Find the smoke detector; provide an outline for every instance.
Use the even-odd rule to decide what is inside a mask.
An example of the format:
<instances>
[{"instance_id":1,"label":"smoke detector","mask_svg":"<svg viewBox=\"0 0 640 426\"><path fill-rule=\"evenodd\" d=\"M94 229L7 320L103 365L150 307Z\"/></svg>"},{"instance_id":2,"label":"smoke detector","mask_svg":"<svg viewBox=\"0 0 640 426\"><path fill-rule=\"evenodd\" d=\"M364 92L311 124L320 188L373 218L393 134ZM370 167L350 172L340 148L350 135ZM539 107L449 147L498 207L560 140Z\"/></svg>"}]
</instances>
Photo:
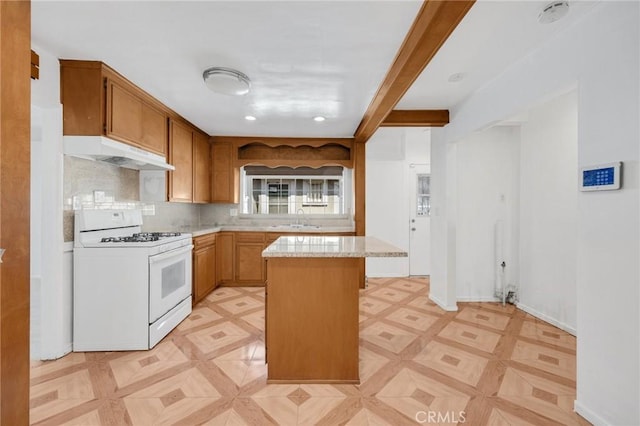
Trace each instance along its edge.
<instances>
[{"instance_id":1,"label":"smoke detector","mask_svg":"<svg viewBox=\"0 0 640 426\"><path fill-rule=\"evenodd\" d=\"M542 10L538 16L538 22L542 24L547 24L552 23L564 17L568 13L569 9L569 5L568 1L553 1L555 2L548 3Z\"/></svg>"}]
</instances>

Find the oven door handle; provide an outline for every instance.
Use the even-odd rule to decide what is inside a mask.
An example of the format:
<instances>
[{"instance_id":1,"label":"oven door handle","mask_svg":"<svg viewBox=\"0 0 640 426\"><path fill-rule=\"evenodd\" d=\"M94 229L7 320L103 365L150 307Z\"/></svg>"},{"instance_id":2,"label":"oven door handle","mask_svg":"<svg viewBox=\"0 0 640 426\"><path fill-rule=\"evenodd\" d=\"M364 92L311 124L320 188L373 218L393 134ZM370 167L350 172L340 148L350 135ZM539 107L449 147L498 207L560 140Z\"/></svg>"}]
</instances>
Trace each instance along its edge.
<instances>
[{"instance_id":1,"label":"oven door handle","mask_svg":"<svg viewBox=\"0 0 640 426\"><path fill-rule=\"evenodd\" d=\"M171 258L191 251L194 246L192 244L187 246L181 247L177 249L172 250L168 252L149 257L149 263L151 264L160 262L169 258Z\"/></svg>"}]
</instances>

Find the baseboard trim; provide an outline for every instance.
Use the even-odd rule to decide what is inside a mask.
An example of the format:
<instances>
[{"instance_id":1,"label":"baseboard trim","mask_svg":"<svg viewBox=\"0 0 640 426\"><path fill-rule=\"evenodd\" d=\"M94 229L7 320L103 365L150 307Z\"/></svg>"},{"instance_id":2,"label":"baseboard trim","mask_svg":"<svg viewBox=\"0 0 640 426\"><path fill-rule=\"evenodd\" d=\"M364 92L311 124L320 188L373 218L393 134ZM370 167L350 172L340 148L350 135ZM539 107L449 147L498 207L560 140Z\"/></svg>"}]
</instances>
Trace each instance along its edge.
<instances>
[{"instance_id":1,"label":"baseboard trim","mask_svg":"<svg viewBox=\"0 0 640 426\"><path fill-rule=\"evenodd\" d=\"M574 336L576 336L577 332L576 328L564 323L559 321L554 318L520 302L516 302L516 307L522 310L535 317L553 325L565 331Z\"/></svg>"},{"instance_id":2,"label":"baseboard trim","mask_svg":"<svg viewBox=\"0 0 640 426\"><path fill-rule=\"evenodd\" d=\"M70 342L64 345L63 345L60 352L50 353L46 354L42 354L41 360L55 360L61 358L66 355L72 352L72 343Z\"/></svg>"},{"instance_id":3,"label":"baseboard trim","mask_svg":"<svg viewBox=\"0 0 640 426\"><path fill-rule=\"evenodd\" d=\"M574 411L582 417L591 423L595 426L609 426L610 424L601 417L591 410L582 404L578 400L574 400Z\"/></svg>"},{"instance_id":4,"label":"baseboard trim","mask_svg":"<svg viewBox=\"0 0 640 426\"><path fill-rule=\"evenodd\" d=\"M460 302L502 302L500 301L502 300L492 296L478 297L470 297L463 296L465 297L457 297L457 301Z\"/></svg>"},{"instance_id":5,"label":"baseboard trim","mask_svg":"<svg viewBox=\"0 0 640 426\"><path fill-rule=\"evenodd\" d=\"M428 298L435 303L441 308L446 311L458 311L458 309L457 304L452 306L448 306L441 300L435 296L431 293L430 292Z\"/></svg>"},{"instance_id":6,"label":"baseboard trim","mask_svg":"<svg viewBox=\"0 0 640 426\"><path fill-rule=\"evenodd\" d=\"M248 282L250 283L242 282L223 282L216 286L216 288L221 287L265 287L265 282Z\"/></svg>"},{"instance_id":7,"label":"baseboard trim","mask_svg":"<svg viewBox=\"0 0 640 426\"><path fill-rule=\"evenodd\" d=\"M410 276L394 273L377 273L374 275L367 275L367 278L407 278Z\"/></svg>"}]
</instances>

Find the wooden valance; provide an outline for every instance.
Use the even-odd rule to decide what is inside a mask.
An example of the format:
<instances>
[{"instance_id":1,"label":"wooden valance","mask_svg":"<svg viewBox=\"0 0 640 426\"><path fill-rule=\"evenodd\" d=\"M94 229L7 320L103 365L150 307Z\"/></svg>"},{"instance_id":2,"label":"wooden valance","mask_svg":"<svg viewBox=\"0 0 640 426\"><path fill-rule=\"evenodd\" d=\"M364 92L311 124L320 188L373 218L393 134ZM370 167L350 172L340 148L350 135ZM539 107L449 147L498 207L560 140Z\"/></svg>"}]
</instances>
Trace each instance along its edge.
<instances>
[{"instance_id":1,"label":"wooden valance","mask_svg":"<svg viewBox=\"0 0 640 426\"><path fill-rule=\"evenodd\" d=\"M336 165L351 168L353 167L353 138L283 138L261 137L214 137L214 142L231 142L234 148L235 164L238 168L245 165L262 165L270 167L286 166L293 167L311 167L315 168L325 166Z\"/></svg>"}]
</instances>

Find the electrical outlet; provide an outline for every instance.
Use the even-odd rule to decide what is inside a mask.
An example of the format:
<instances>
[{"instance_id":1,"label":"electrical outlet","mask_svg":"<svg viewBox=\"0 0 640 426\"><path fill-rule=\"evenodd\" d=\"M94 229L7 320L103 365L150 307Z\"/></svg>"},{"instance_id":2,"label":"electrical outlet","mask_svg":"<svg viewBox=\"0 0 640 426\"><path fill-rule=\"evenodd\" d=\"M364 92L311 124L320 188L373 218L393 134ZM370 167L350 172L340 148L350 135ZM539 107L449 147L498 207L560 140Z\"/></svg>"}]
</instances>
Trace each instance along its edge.
<instances>
[{"instance_id":1,"label":"electrical outlet","mask_svg":"<svg viewBox=\"0 0 640 426\"><path fill-rule=\"evenodd\" d=\"M231 208L230 211L230 215L231 217L235 217L238 216L238 209L236 208Z\"/></svg>"},{"instance_id":2,"label":"electrical outlet","mask_svg":"<svg viewBox=\"0 0 640 426\"><path fill-rule=\"evenodd\" d=\"M95 190L93 192L94 198L94 202L97 203L101 203L106 201L106 195L105 191Z\"/></svg>"}]
</instances>

